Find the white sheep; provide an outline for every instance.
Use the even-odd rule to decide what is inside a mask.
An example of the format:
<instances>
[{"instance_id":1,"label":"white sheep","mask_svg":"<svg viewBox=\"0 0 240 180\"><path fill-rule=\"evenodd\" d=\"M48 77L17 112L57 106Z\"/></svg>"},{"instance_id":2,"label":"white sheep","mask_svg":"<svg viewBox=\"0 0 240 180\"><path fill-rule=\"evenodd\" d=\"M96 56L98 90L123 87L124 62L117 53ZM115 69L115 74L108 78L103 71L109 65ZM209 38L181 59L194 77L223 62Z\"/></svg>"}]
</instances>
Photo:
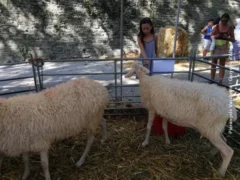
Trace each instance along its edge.
<instances>
[{"instance_id":1,"label":"white sheep","mask_svg":"<svg viewBox=\"0 0 240 180\"><path fill-rule=\"evenodd\" d=\"M76 164L79 168L83 164L94 139L94 134L100 123L103 131L103 141L107 139L105 121L103 118L104 110L108 103L108 92L106 88L93 80L85 78L79 78L74 80L64 83L35 94L31 94L12 97L8 99L0 98L0 168L2 163L4 155L9 156L17 156L23 153L23 159L25 168L22 178L23 180L27 179L30 173L29 166L29 157L28 153L33 152L40 152L41 159L41 163L45 176L45 180L51 180L48 165L48 150L53 142L77 135L84 130L87 130L87 144L83 154L80 159Z\"/></svg>"},{"instance_id":2,"label":"white sheep","mask_svg":"<svg viewBox=\"0 0 240 180\"><path fill-rule=\"evenodd\" d=\"M228 93L222 88L212 85L200 83L179 80L167 78L163 76L149 76L145 74L150 72L139 62L134 63L132 69L124 77L131 77L136 71L139 81L141 99L143 104L148 111L148 120L146 137L142 145L144 148L149 142L149 137L153 121L156 114L160 115L164 118L163 123L163 128L167 144L170 143L167 130L167 120L174 124L195 129L199 131L202 137L209 139L216 148L211 151L213 155L217 152L216 149L220 150L223 160L223 162L219 170L220 175L224 176L234 152L226 143L222 133L229 118L233 121L237 121L237 116L236 109L231 100ZM228 105L232 103L231 107Z\"/></svg>"}]
</instances>

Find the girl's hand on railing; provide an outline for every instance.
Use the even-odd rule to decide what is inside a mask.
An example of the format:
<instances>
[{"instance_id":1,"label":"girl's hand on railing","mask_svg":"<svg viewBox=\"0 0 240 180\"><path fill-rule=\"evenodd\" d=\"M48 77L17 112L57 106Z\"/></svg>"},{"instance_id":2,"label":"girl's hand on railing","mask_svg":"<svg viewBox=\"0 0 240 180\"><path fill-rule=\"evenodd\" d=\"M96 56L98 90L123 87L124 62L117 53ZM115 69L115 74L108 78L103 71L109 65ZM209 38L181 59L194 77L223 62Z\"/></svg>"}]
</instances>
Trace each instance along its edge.
<instances>
[{"instance_id":1,"label":"girl's hand on railing","mask_svg":"<svg viewBox=\"0 0 240 180\"><path fill-rule=\"evenodd\" d=\"M149 64L149 60L144 60L144 65L148 65Z\"/></svg>"}]
</instances>

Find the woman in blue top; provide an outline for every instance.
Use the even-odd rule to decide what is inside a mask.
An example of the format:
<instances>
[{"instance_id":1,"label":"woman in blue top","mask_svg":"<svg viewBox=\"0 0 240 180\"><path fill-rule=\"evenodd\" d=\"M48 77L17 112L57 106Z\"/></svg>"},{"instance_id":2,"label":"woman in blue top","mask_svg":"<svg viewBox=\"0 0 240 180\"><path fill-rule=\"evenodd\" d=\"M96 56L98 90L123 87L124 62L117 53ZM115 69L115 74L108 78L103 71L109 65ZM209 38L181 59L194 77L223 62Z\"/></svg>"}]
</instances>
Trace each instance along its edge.
<instances>
[{"instance_id":1,"label":"woman in blue top","mask_svg":"<svg viewBox=\"0 0 240 180\"><path fill-rule=\"evenodd\" d=\"M209 51L211 43L211 36L210 36L212 31L213 21L215 20L211 19L208 21L208 25L201 30L201 32L204 36L203 43L203 56L206 56L208 51Z\"/></svg>"},{"instance_id":2,"label":"woman in blue top","mask_svg":"<svg viewBox=\"0 0 240 180\"><path fill-rule=\"evenodd\" d=\"M143 18L140 22L140 31L138 35L138 44L140 48L140 58L155 58L157 54L157 35L155 35L154 31L154 27L152 22L150 18ZM152 61L148 60L144 60L143 63L143 65L151 71L151 67Z\"/></svg>"}]
</instances>

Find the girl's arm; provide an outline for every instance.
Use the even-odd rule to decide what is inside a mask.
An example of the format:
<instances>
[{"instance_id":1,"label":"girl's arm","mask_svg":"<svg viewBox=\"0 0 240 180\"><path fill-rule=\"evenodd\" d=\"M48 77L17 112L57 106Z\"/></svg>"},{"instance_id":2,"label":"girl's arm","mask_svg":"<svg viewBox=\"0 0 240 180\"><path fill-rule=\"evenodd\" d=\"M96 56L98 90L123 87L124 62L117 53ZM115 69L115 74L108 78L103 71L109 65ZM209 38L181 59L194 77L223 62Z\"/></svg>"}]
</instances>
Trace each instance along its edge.
<instances>
[{"instance_id":1,"label":"girl's arm","mask_svg":"<svg viewBox=\"0 0 240 180\"><path fill-rule=\"evenodd\" d=\"M234 31L232 27L229 27L229 28L228 32L229 30L228 34L224 34L222 38L225 40L232 42L236 41L235 40L234 33Z\"/></svg>"},{"instance_id":2,"label":"girl's arm","mask_svg":"<svg viewBox=\"0 0 240 180\"><path fill-rule=\"evenodd\" d=\"M204 35L208 35L210 34L206 34L205 31L206 31L208 27L207 26L205 27L201 30L201 33Z\"/></svg>"},{"instance_id":3,"label":"girl's arm","mask_svg":"<svg viewBox=\"0 0 240 180\"><path fill-rule=\"evenodd\" d=\"M234 30L231 26L230 28L230 35L228 40L232 42L235 42L235 39Z\"/></svg>"},{"instance_id":4,"label":"girl's arm","mask_svg":"<svg viewBox=\"0 0 240 180\"><path fill-rule=\"evenodd\" d=\"M156 58L159 54L158 53L158 34L155 34L155 38L154 36L155 42L155 48Z\"/></svg>"},{"instance_id":5,"label":"girl's arm","mask_svg":"<svg viewBox=\"0 0 240 180\"><path fill-rule=\"evenodd\" d=\"M146 55L143 44L142 43L139 37L138 37L137 41L138 39L138 43L140 50L140 52L143 57L143 58L147 58Z\"/></svg>"},{"instance_id":6,"label":"girl's arm","mask_svg":"<svg viewBox=\"0 0 240 180\"><path fill-rule=\"evenodd\" d=\"M216 30L217 32L216 28L217 30L216 26L215 26L212 31L211 34L212 37L213 35L215 39L220 37L220 34L216 34Z\"/></svg>"}]
</instances>

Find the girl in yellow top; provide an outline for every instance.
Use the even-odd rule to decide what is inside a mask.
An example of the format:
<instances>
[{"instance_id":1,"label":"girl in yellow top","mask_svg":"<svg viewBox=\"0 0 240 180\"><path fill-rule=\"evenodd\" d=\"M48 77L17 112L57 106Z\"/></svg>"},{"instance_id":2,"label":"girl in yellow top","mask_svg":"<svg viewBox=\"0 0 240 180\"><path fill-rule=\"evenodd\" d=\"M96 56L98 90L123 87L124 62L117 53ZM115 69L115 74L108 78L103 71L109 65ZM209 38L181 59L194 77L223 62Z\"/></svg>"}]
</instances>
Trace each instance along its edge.
<instances>
[{"instance_id":1,"label":"girl in yellow top","mask_svg":"<svg viewBox=\"0 0 240 180\"><path fill-rule=\"evenodd\" d=\"M213 55L218 55L229 54L229 43L230 41L233 42L235 41L234 34L234 28L233 30L232 26L228 25L228 21L230 20L230 16L226 13L224 13L221 18L220 22L215 27L212 32L213 37L214 35L215 41L215 48L213 52ZM217 64L218 59L220 60L219 65L224 66L225 66L226 58L217 58L212 60L212 63ZM221 68L220 67L219 74L219 83L223 84L222 83L224 77L225 69ZM211 74L211 79L214 80L215 78L216 70L216 66L214 65L212 65Z\"/></svg>"}]
</instances>

